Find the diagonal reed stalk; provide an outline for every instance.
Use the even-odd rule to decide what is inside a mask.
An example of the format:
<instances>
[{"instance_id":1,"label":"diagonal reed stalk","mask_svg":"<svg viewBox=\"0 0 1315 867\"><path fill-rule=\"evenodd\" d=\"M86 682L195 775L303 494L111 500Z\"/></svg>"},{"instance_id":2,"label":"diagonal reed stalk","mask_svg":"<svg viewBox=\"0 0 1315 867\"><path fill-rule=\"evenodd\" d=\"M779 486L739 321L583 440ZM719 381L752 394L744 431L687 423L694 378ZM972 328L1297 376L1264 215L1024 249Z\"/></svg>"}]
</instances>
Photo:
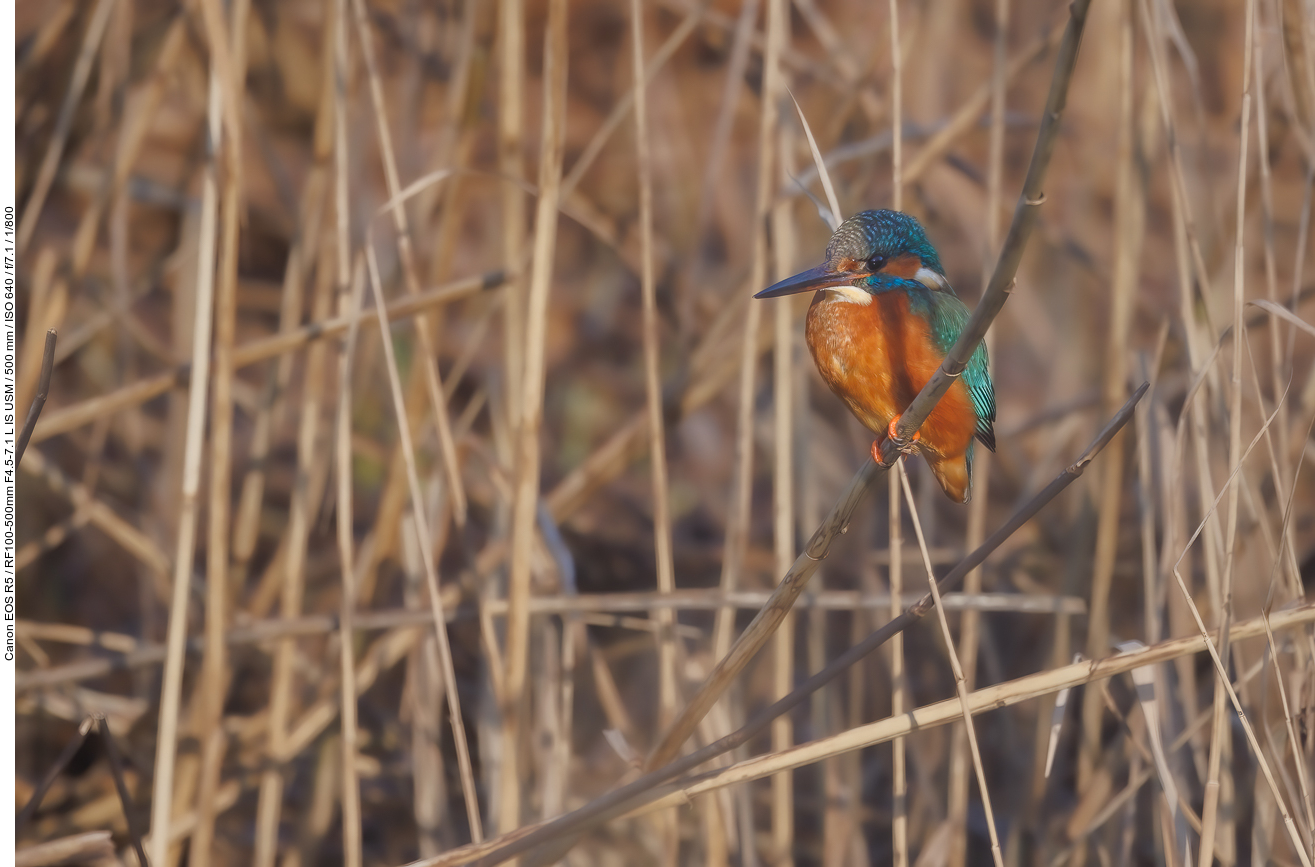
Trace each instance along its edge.
<instances>
[{"instance_id":1,"label":"diagonal reed stalk","mask_svg":"<svg viewBox=\"0 0 1315 867\"><path fill-rule=\"evenodd\" d=\"M404 458L415 531L424 569L432 618L437 640L439 660L457 757L464 802L472 840L481 840L483 836L478 797L458 692L442 597L434 559L435 551L421 487L394 347L386 318L383 291L373 248L367 237L366 258L369 280L376 303L376 313L383 348L402 454Z\"/></svg>"},{"instance_id":2,"label":"diagonal reed stalk","mask_svg":"<svg viewBox=\"0 0 1315 867\"><path fill-rule=\"evenodd\" d=\"M1018 265L1044 199L1042 187L1058 135L1059 126L1090 0L1079 0L1070 7L1070 18L1061 44L1042 121L1025 183L1003 248L985 295L944 362L902 415L897 431L903 440L912 436L962 371L1011 292ZM826 555L834 538L847 528L851 516L882 469L870 458L852 480L769 601L715 668L652 753L646 767L657 768L674 758L707 711L777 628ZM883 445L882 456L887 466L898 454L898 445L889 439Z\"/></svg>"},{"instance_id":3,"label":"diagonal reed stalk","mask_svg":"<svg viewBox=\"0 0 1315 867\"><path fill-rule=\"evenodd\" d=\"M967 682L955 648L944 606L934 573L913 495L907 479L903 461L898 461L895 475L902 488L910 513L926 572L931 595L955 681L977 782L983 805L993 860L996 867L1003 867L1003 858L991 802L971 713Z\"/></svg>"},{"instance_id":4,"label":"diagonal reed stalk","mask_svg":"<svg viewBox=\"0 0 1315 867\"><path fill-rule=\"evenodd\" d=\"M479 867L491 867L548 842L579 833L641 805L656 787L742 745L763 731L779 716L788 713L872 652L926 616L935 605L930 591L899 615L836 658L821 671L811 676L789 695L755 714L745 725L728 736L666 764L564 816L536 827L521 828L480 849ZM1148 387L1144 383L1100 432L1084 453L1012 516L979 547L937 582L939 592L955 587L965 574L980 565L986 558L1081 475L1110 439L1132 419L1136 405Z\"/></svg>"}]
</instances>

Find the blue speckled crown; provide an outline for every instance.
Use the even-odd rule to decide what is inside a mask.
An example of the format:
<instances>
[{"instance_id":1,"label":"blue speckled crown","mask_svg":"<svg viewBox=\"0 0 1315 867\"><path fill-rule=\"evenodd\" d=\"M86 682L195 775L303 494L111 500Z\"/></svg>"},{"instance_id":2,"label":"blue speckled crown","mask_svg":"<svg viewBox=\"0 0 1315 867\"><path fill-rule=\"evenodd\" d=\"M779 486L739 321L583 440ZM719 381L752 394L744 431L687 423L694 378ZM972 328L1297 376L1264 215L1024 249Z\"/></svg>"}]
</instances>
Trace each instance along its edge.
<instances>
[{"instance_id":1,"label":"blue speckled crown","mask_svg":"<svg viewBox=\"0 0 1315 867\"><path fill-rule=\"evenodd\" d=\"M902 212L881 209L862 211L847 219L837 229L827 246L827 259L830 264L846 258L864 262L876 255L892 258L909 253L918 255L924 265L943 274L943 269L935 249L928 240L924 229L917 219Z\"/></svg>"}]
</instances>

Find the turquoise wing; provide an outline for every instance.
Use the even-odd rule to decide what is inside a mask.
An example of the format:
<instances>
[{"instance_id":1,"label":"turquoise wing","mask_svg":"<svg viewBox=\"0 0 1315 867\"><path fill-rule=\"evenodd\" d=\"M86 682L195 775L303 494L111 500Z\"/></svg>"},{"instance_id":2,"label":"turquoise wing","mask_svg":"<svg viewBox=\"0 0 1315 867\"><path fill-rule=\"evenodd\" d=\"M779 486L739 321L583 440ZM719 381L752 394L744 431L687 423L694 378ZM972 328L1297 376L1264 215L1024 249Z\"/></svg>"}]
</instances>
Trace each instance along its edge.
<instances>
[{"instance_id":1,"label":"turquoise wing","mask_svg":"<svg viewBox=\"0 0 1315 867\"><path fill-rule=\"evenodd\" d=\"M985 345L978 345L962 375L977 416L976 436L990 451L995 451L996 445L993 427L996 416L995 393L989 370L988 357ZM929 292L932 333L939 350L944 353L948 353L961 334L971 315L962 302L950 291L934 291Z\"/></svg>"}]
</instances>

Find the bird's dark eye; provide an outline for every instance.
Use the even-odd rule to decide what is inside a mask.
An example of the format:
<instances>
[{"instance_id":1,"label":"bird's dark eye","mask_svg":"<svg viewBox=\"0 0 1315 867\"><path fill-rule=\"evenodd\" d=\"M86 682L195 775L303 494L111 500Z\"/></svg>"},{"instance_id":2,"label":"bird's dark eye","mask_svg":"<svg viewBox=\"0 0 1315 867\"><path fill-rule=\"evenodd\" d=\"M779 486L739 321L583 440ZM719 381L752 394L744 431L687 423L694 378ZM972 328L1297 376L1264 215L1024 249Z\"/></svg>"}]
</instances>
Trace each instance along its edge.
<instances>
[{"instance_id":1,"label":"bird's dark eye","mask_svg":"<svg viewBox=\"0 0 1315 867\"><path fill-rule=\"evenodd\" d=\"M876 272L881 270L887 262L887 259L883 256L877 255L870 258L867 262L867 266L871 272Z\"/></svg>"}]
</instances>

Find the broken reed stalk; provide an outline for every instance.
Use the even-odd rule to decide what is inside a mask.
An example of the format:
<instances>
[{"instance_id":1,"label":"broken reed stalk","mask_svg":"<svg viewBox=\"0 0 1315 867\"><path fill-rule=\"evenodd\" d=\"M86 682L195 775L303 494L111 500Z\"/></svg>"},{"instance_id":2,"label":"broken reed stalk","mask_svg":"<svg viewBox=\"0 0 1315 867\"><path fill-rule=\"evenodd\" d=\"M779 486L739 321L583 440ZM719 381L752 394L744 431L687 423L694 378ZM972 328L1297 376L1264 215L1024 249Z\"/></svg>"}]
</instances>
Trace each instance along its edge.
<instances>
[{"instance_id":1,"label":"broken reed stalk","mask_svg":"<svg viewBox=\"0 0 1315 867\"><path fill-rule=\"evenodd\" d=\"M14 465L19 466L48 397L53 368L57 338L57 330L49 329L46 333L41 365L36 392L16 441Z\"/></svg>"},{"instance_id":2,"label":"broken reed stalk","mask_svg":"<svg viewBox=\"0 0 1315 867\"><path fill-rule=\"evenodd\" d=\"M1013 288L1014 277L1044 197L1041 187L1053 152L1090 0L1077 0L1070 6L1070 17L1060 48L1043 118L1019 203L987 291L945 361L902 415L897 431L904 440L912 436L962 371ZM716 667L650 756L646 766L653 769L672 759L709 709L777 627L828 552L833 539L846 528L855 509L881 469L870 457L852 480L769 601ZM899 452L890 438L883 443L882 458L888 465Z\"/></svg>"},{"instance_id":3,"label":"broken reed stalk","mask_svg":"<svg viewBox=\"0 0 1315 867\"><path fill-rule=\"evenodd\" d=\"M27 802L18 813L15 820L15 829L20 830L35 814L48 790L81 747L94 722L91 717L87 717L80 724L75 735L67 742L54 762L33 791Z\"/></svg>"},{"instance_id":4,"label":"broken reed stalk","mask_svg":"<svg viewBox=\"0 0 1315 867\"><path fill-rule=\"evenodd\" d=\"M193 357L191 369L197 373L189 388L177 543L175 548L167 634L167 654L161 691L151 818L151 861L158 866L168 864L179 720L188 618L188 607L196 539L197 503L200 481L209 376L215 270L218 198L216 177L219 159L221 95L218 78L212 65L209 78L207 142L209 153L203 177L193 338Z\"/></svg>"},{"instance_id":5,"label":"broken reed stalk","mask_svg":"<svg viewBox=\"0 0 1315 867\"><path fill-rule=\"evenodd\" d=\"M150 863L147 859L142 840L142 836L137 820L135 808L125 780L123 759L106 717L102 715L96 718L99 733L105 745L115 787L124 815L130 841L142 867L149 867Z\"/></svg>"},{"instance_id":6,"label":"broken reed stalk","mask_svg":"<svg viewBox=\"0 0 1315 867\"><path fill-rule=\"evenodd\" d=\"M641 805L656 787L742 745L766 729L777 717L792 711L817 691L894 637L901 634L931 611L934 601L930 592L802 683L791 694L755 714L750 721L732 734L664 765L562 817L534 828L519 829L499 848L495 848L476 863L481 867L491 867L557 838L576 834ZM1084 453L1001 526L977 549L936 582L940 592L953 588L969 571L981 565L986 558L1081 475L1097 454L1132 418L1137 404L1148 388L1144 383L1099 433Z\"/></svg>"}]
</instances>

